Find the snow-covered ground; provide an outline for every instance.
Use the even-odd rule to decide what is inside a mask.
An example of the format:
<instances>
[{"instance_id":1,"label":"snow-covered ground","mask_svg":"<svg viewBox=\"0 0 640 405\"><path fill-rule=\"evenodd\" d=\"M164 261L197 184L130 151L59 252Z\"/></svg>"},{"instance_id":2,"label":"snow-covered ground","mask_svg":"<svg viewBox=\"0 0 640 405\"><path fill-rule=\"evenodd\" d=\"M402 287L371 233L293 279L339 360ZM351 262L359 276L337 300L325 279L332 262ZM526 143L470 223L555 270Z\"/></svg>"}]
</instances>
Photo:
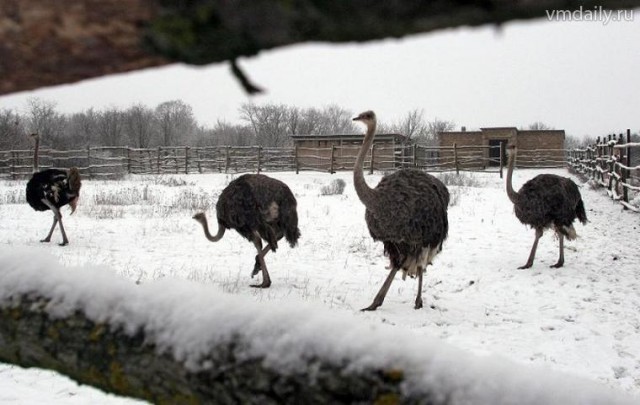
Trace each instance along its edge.
<instances>
[{"instance_id":1,"label":"snow-covered ground","mask_svg":"<svg viewBox=\"0 0 640 405\"><path fill-rule=\"evenodd\" d=\"M279 250L266 256L273 284L269 290L257 290L249 287L255 252L252 245L232 231L216 244L207 241L191 215L203 208L214 218L217 195L236 175L203 175L148 177L133 177L123 181L84 181L78 212L64 218L71 245L62 248L56 245L61 236L56 232L51 244L38 243L51 225L51 213L36 213L24 201L24 182L0 181L0 252L26 246L35 254L48 251L67 266L106 264L120 275L142 283L160 278L178 278L191 280L224 292L250 297L256 301L306 301L376 323L383 323L424 336L440 338L461 349L481 355L495 354L519 363L537 365L591 379L640 397L640 255L638 251L640 216L623 210L601 192L584 185L581 190L590 222L585 226L576 223L579 239L566 243L564 268L548 268L557 261L558 247L550 231L541 239L536 260L531 270L516 270L526 259L533 240L533 231L518 222L504 190L504 181L495 173L465 174L461 186L449 186L453 203L449 209L450 237L425 278L425 310L413 310L417 281L396 279L382 307L374 313L362 313L357 310L369 304L388 272L381 245L371 240L364 221L364 208L355 195L350 173L327 174L326 173L268 173L286 182L297 196L302 238L294 250L281 242ZM0 365L0 403L133 403L75 383L54 373ZM336 178L342 178L348 183L343 195L321 195L320 189ZM514 175L515 188L542 171L517 170ZM376 185L381 175L366 176L370 185ZM569 175L563 169L543 171Z\"/></svg>"}]
</instances>

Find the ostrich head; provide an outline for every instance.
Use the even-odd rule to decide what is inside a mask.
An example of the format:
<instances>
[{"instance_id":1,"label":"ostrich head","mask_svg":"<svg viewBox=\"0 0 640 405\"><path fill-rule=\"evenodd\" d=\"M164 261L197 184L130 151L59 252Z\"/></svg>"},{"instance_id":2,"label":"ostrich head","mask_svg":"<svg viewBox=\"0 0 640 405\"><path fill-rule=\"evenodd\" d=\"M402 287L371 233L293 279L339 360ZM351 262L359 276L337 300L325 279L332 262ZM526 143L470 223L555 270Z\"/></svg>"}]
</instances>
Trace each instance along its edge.
<instances>
[{"instance_id":1,"label":"ostrich head","mask_svg":"<svg viewBox=\"0 0 640 405\"><path fill-rule=\"evenodd\" d=\"M37 133L32 133L28 135L33 139L35 140L33 141L39 140L39 134Z\"/></svg>"},{"instance_id":2,"label":"ostrich head","mask_svg":"<svg viewBox=\"0 0 640 405\"><path fill-rule=\"evenodd\" d=\"M199 212L201 213L194 214L192 218L203 225L207 223L207 219L205 213L203 212Z\"/></svg>"},{"instance_id":3,"label":"ostrich head","mask_svg":"<svg viewBox=\"0 0 640 405\"><path fill-rule=\"evenodd\" d=\"M356 117L353 118L353 121L359 121L363 123L368 126L370 126L376 122L376 116L374 112L370 110L363 112Z\"/></svg>"}]
</instances>

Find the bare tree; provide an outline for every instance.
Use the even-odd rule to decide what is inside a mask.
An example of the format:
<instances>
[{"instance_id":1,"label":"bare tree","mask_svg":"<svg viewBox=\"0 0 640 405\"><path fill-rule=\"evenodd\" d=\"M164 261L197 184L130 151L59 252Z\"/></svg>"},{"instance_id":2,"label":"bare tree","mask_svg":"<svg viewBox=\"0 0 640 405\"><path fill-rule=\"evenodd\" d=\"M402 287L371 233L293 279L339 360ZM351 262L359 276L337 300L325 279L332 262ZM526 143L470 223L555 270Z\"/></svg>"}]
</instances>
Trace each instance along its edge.
<instances>
[{"instance_id":1,"label":"bare tree","mask_svg":"<svg viewBox=\"0 0 640 405\"><path fill-rule=\"evenodd\" d=\"M7 150L27 146L27 140L20 115L16 112L10 109L0 109L0 150Z\"/></svg>"},{"instance_id":2,"label":"bare tree","mask_svg":"<svg viewBox=\"0 0 640 405\"><path fill-rule=\"evenodd\" d=\"M289 109L286 105L280 104L273 104L257 105L253 103L246 103L241 105L239 110L241 120L248 124L254 135L257 144L263 146L281 147L289 143L289 139L288 119Z\"/></svg>"},{"instance_id":3,"label":"bare tree","mask_svg":"<svg viewBox=\"0 0 640 405\"><path fill-rule=\"evenodd\" d=\"M322 122L321 127L322 133L329 134L353 134L358 133L358 129L354 124L352 119L353 115L352 111L343 108L335 104L330 104L321 109Z\"/></svg>"},{"instance_id":4,"label":"bare tree","mask_svg":"<svg viewBox=\"0 0 640 405\"><path fill-rule=\"evenodd\" d=\"M427 143L430 135L429 126L424 116L424 111L421 109L415 109L406 113L403 118L385 128L379 128L379 131L392 132L401 134L405 136L410 140L420 143Z\"/></svg>"},{"instance_id":5,"label":"bare tree","mask_svg":"<svg viewBox=\"0 0 640 405\"><path fill-rule=\"evenodd\" d=\"M437 145L438 141L438 137L440 132L450 131L455 128L455 122L451 121L442 120L437 117L427 123L428 127L428 137L422 141L423 144L428 145Z\"/></svg>"},{"instance_id":6,"label":"bare tree","mask_svg":"<svg viewBox=\"0 0 640 405\"><path fill-rule=\"evenodd\" d=\"M197 126L193 114L192 107L180 100L171 100L158 105L155 110L155 114L160 135L160 143L165 146L183 144L192 138Z\"/></svg>"},{"instance_id":7,"label":"bare tree","mask_svg":"<svg viewBox=\"0 0 640 405\"><path fill-rule=\"evenodd\" d=\"M247 126L230 124L224 121L218 120L213 128L208 128L200 127L196 129L195 138L193 144L197 146L220 146L224 145L235 146L246 146L255 145L255 138L251 129Z\"/></svg>"},{"instance_id":8,"label":"bare tree","mask_svg":"<svg viewBox=\"0 0 640 405\"><path fill-rule=\"evenodd\" d=\"M27 110L26 125L28 132L39 134L42 141L53 148L60 148L65 146L64 134L66 123L66 117L56 111L56 106L55 102L34 97L27 99Z\"/></svg>"},{"instance_id":9,"label":"bare tree","mask_svg":"<svg viewBox=\"0 0 640 405\"><path fill-rule=\"evenodd\" d=\"M72 147L86 147L96 142L97 134L97 126L98 114L91 108L83 112L72 114L68 119L67 134Z\"/></svg>"},{"instance_id":10,"label":"bare tree","mask_svg":"<svg viewBox=\"0 0 640 405\"><path fill-rule=\"evenodd\" d=\"M104 145L111 146L117 146L122 144L124 131L124 113L115 107L112 107L102 111L97 114L96 130L99 142Z\"/></svg>"},{"instance_id":11,"label":"bare tree","mask_svg":"<svg viewBox=\"0 0 640 405\"><path fill-rule=\"evenodd\" d=\"M148 148L151 144L152 139L154 132L154 128L155 116L153 110L139 103L128 108L125 112L125 129L128 135L129 141L134 147L141 148Z\"/></svg>"},{"instance_id":12,"label":"bare tree","mask_svg":"<svg viewBox=\"0 0 640 405\"><path fill-rule=\"evenodd\" d=\"M536 121L528 126L527 130L553 130L554 128L540 121Z\"/></svg>"},{"instance_id":13,"label":"bare tree","mask_svg":"<svg viewBox=\"0 0 640 405\"><path fill-rule=\"evenodd\" d=\"M564 143L564 149L574 149L583 148L587 146L592 145L596 143L595 138L590 136L580 137L572 135L566 135Z\"/></svg>"}]
</instances>

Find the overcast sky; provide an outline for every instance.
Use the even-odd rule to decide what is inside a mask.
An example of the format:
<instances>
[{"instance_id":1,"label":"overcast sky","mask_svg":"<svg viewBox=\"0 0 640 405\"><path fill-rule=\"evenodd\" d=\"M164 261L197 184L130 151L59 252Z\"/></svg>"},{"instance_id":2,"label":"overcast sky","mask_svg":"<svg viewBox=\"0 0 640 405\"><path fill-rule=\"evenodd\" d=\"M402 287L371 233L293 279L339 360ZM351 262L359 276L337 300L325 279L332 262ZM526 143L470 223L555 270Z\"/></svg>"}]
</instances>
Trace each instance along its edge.
<instances>
[{"instance_id":1,"label":"overcast sky","mask_svg":"<svg viewBox=\"0 0 640 405\"><path fill-rule=\"evenodd\" d=\"M209 125L220 119L233 123L238 122L238 107L249 100L258 103L273 102L304 107L318 107L334 103L354 112L373 109L382 121L395 121L412 109L423 109L428 119L437 117L471 129L490 126L526 126L538 120L576 136L605 134L622 131L628 127L637 132L640 127L640 11L635 9L634 22L549 22L545 20L511 23L498 30L494 27L448 30L404 39L345 45L305 44L261 53L258 57L240 60L242 67L254 82L267 90L267 94L251 97L245 95L231 74L227 63L195 68L178 65L85 81L80 83L0 97L0 107L25 110L27 98L33 96L56 102L59 111L67 113L82 111L92 106L99 109L110 106L126 107L138 102L154 107L162 101L181 99L192 106L198 122Z\"/></svg>"}]
</instances>

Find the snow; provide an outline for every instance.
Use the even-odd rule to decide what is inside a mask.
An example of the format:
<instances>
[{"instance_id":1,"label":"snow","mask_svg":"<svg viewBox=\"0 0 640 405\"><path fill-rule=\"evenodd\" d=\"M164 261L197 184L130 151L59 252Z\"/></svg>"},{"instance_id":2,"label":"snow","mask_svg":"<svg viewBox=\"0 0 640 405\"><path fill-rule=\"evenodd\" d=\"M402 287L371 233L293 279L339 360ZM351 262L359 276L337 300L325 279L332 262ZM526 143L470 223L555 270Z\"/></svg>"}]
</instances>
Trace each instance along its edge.
<instances>
[{"instance_id":1,"label":"snow","mask_svg":"<svg viewBox=\"0 0 640 405\"><path fill-rule=\"evenodd\" d=\"M51 224L51 213L35 213L23 202L24 182L0 181L0 299L11 291L37 289L65 299L53 308L59 315L81 305L95 320L109 317L133 330L145 324L166 349L199 368L198 356L214 341L227 339L231 330L242 329L265 338L254 341L247 355L267 354L268 365L295 369L299 356L316 351L330 356L358 358L353 367L398 362L410 369L414 388L427 379L455 392L457 401L538 403L558 395L552 402L579 403L609 395L602 385L631 396L640 397L640 282L637 275L640 259L636 247L640 216L625 211L599 191L584 185L581 189L590 222L585 226L576 223L579 239L565 244L565 268L549 269L557 258L557 243L549 232L541 239L533 269L516 270L526 261L534 233L518 222L504 190L504 182L494 172L466 176L472 186L449 186L454 204L449 210L450 236L425 278L425 310L413 310L417 282L396 278L382 307L374 313L360 313L357 309L368 306L387 274L381 244L372 242L364 222L364 209L355 194L350 173L329 174L304 172L267 174L286 182L297 197L302 237L294 250L283 244L266 258L273 284L269 290L257 290L249 287L255 252L253 246L232 231L216 244L207 241L191 215L204 206L213 218L216 196L235 175L218 174L158 177L133 177L117 182L85 181L77 213L63 218L71 245L58 247L59 232L54 233L51 244L39 244ZM4 403L118 403L132 403L79 385L54 373L0 365L0 400ZM321 196L321 188L339 177L348 183L343 195ZM518 170L514 174L515 188L542 171ZM365 177L372 186L382 177L378 174ZM563 169L543 171L568 175ZM210 326L213 319L225 328Z\"/></svg>"}]
</instances>

